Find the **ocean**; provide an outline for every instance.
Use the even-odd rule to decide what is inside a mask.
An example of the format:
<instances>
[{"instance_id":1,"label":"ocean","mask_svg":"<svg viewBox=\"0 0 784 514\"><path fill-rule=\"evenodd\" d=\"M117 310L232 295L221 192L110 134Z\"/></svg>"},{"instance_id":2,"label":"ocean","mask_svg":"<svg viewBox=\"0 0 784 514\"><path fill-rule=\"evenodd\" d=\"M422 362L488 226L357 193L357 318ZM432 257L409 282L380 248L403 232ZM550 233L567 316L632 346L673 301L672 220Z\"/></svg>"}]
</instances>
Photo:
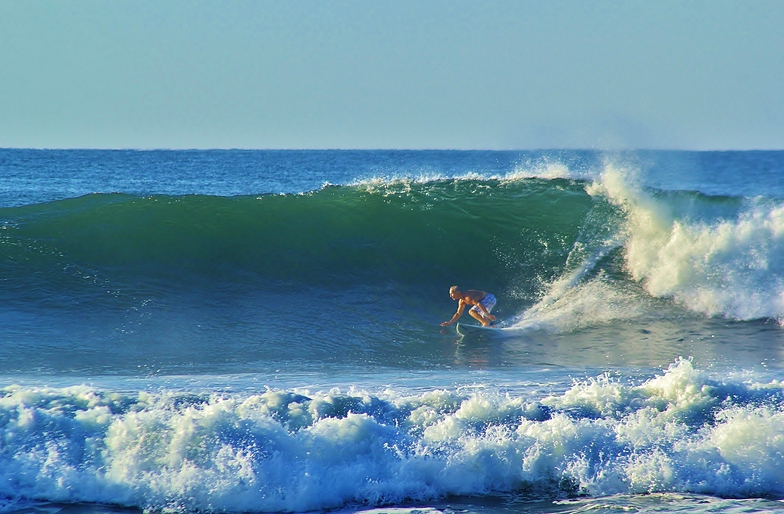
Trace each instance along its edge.
<instances>
[{"instance_id":1,"label":"ocean","mask_svg":"<svg viewBox=\"0 0 784 514\"><path fill-rule=\"evenodd\" d=\"M460 514L784 511L784 151L695 152L675 151L139 151L0 149L0 514L359 512L371 514ZM447 292L452 285L494 293L499 330L463 338L448 321L458 307Z\"/></svg>"}]
</instances>

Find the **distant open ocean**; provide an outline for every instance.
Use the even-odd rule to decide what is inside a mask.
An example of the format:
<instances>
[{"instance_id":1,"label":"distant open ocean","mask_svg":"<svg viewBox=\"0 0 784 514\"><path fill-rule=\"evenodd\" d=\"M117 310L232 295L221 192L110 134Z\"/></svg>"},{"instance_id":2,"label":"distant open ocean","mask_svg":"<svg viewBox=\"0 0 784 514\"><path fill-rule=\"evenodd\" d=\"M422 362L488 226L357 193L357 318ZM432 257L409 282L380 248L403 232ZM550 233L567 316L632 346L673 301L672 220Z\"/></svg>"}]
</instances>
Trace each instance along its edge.
<instances>
[{"instance_id":1,"label":"distant open ocean","mask_svg":"<svg viewBox=\"0 0 784 514\"><path fill-rule=\"evenodd\" d=\"M727 513L784 510L784 151L703 152L649 151L610 153L587 151L128 151L0 149L0 514L209 513L326 511L408 514L463 514L668 512ZM439 326L456 312L447 290L453 285L493 292L503 329L488 335L461 337L452 326Z\"/></svg>"}]
</instances>

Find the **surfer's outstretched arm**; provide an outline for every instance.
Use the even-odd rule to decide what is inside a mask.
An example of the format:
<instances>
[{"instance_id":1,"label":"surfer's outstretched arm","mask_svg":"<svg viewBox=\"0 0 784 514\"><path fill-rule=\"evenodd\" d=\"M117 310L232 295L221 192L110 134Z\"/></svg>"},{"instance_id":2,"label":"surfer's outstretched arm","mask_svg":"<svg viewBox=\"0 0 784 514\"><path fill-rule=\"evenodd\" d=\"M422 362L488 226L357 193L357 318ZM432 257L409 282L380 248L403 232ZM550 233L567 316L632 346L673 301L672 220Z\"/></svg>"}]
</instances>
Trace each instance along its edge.
<instances>
[{"instance_id":1,"label":"surfer's outstretched arm","mask_svg":"<svg viewBox=\"0 0 784 514\"><path fill-rule=\"evenodd\" d=\"M441 326L446 326L451 324L458 320L463 313L466 303L461 299L460 298L457 311L453 317L448 321L442 323Z\"/></svg>"}]
</instances>

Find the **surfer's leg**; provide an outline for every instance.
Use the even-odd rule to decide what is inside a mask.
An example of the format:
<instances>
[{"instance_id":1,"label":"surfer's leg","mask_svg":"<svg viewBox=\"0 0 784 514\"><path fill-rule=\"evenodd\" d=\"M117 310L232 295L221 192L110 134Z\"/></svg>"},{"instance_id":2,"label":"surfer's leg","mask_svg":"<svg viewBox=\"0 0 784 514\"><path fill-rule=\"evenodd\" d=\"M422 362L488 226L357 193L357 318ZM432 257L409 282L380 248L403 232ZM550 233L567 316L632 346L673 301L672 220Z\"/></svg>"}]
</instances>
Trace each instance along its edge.
<instances>
[{"instance_id":1,"label":"surfer's leg","mask_svg":"<svg viewBox=\"0 0 784 514\"><path fill-rule=\"evenodd\" d=\"M483 326L489 326L490 324L489 320L485 318L481 312L481 311L476 310L473 309L469 310L469 314L475 319L480 322Z\"/></svg>"}]
</instances>

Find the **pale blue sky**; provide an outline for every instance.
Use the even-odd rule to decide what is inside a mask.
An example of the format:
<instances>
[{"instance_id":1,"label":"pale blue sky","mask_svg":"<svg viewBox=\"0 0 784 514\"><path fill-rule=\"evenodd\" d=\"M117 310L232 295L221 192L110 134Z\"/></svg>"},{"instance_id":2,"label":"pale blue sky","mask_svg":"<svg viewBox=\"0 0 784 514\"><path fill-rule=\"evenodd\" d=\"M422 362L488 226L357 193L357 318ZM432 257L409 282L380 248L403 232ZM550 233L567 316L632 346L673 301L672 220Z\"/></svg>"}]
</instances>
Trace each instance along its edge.
<instances>
[{"instance_id":1,"label":"pale blue sky","mask_svg":"<svg viewBox=\"0 0 784 514\"><path fill-rule=\"evenodd\" d=\"M0 0L0 147L71 148L413 148L506 149L571 148L784 149L784 0L586 1L425 1L234 1L158 0L66 1Z\"/></svg>"}]
</instances>

